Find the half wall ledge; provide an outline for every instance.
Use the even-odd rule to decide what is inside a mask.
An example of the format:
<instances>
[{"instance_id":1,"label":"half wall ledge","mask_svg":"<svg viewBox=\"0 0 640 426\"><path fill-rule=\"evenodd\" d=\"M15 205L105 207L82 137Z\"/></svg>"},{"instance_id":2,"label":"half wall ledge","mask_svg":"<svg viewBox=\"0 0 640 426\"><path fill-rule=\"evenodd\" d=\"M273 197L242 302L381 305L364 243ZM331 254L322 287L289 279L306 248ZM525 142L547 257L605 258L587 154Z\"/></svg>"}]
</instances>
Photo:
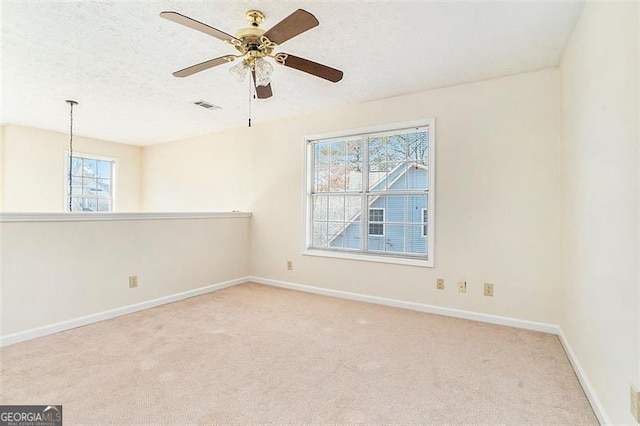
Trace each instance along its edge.
<instances>
[{"instance_id":1,"label":"half wall ledge","mask_svg":"<svg viewBox=\"0 0 640 426\"><path fill-rule=\"evenodd\" d=\"M0 213L0 223L21 222L56 222L79 221L115 221L138 220L164 220L187 219L204 219L227 218L246 218L252 215L250 212L244 212L235 211L231 212L133 212L129 213L89 212L77 212L71 213L67 212L53 213L28 213L24 212L8 213Z\"/></svg>"}]
</instances>

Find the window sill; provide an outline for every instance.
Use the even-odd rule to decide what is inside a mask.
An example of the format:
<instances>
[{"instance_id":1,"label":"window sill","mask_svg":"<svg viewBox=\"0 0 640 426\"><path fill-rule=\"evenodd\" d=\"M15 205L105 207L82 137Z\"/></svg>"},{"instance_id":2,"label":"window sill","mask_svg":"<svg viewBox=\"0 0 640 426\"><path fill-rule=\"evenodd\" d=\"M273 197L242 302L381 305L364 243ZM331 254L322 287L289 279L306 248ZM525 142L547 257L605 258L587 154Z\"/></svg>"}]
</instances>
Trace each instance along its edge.
<instances>
[{"instance_id":1,"label":"window sill","mask_svg":"<svg viewBox=\"0 0 640 426\"><path fill-rule=\"evenodd\" d=\"M396 264L410 266L433 268L434 267L433 260L416 259L395 257L379 256L372 254L366 254L342 252L325 250L314 250L308 249L301 254L308 256L313 256L335 258L350 260L362 261L380 263Z\"/></svg>"}]
</instances>

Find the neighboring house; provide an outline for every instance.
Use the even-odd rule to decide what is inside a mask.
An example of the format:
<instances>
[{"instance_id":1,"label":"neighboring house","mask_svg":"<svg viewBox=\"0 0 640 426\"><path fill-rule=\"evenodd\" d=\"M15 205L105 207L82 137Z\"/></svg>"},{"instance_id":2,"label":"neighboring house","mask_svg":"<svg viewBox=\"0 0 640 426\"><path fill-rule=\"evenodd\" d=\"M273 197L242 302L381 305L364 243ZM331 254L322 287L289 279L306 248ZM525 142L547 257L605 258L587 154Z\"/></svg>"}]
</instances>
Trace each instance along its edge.
<instances>
[{"instance_id":1,"label":"neighboring house","mask_svg":"<svg viewBox=\"0 0 640 426\"><path fill-rule=\"evenodd\" d=\"M369 226L367 231L368 241L368 250L373 251L419 255L424 255L427 251L426 221L427 217L427 195L411 195L399 194L374 196L370 197L368 210ZM428 169L423 165L407 160L388 173L382 173L378 181L371 185L372 191L381 190L397 190L401 191L412 190L425 190L428 186ZM360 210L346 214L352 217L344 229L332 236L329 240L329 247L336 248L359 249L362 236Z\"/></svg>"}]
</instances>

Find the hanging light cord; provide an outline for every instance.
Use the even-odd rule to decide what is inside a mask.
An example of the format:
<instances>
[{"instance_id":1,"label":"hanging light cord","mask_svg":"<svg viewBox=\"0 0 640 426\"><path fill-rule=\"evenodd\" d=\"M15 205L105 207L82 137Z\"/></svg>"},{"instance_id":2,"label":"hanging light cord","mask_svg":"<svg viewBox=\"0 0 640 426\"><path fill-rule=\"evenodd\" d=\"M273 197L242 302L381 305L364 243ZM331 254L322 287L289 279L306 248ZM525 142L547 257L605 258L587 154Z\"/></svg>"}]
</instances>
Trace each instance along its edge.
<instances>
[{"instance_id":1,"label":"hanging light cord","mask_svg":"<svg viewBox=\"0 0 640 426\"><path fill-rule=\"evenodd\" d=\"M73 106L78 104L77 102L72 100L65 101L70 105L70 130L69 149L70 153L69 158L69 172L68 176L69 184L69 202L68 206L69 208L69 212L72 212L72 195L73 191L72 184L72 177L73 155Z\"/></svg>"}]
</instances>

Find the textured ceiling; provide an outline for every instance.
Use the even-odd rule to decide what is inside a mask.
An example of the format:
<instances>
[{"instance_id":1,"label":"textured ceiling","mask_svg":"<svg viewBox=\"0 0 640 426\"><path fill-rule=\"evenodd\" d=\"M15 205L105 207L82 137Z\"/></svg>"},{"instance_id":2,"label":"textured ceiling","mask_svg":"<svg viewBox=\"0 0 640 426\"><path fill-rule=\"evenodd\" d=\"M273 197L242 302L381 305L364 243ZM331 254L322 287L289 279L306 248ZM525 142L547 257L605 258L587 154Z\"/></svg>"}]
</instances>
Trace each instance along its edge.
<instances>
[{"instance_id":1,"label":"textured ceiling","mask_svg":"<svg viewBox=\"0 0 640 426\"><path fill-rule=\"evenodd\" d=\"M261 122L344 104L352 104L435 88L557 66L582 8L581 2L468 2L464 3L387 1L381 2L355 2L333 1L296 2L247 0L243 1L84 1L78 2L2 1L2 124L16 124L67 132L69 110L65 99L77 99L75 134L137 145L149 145L246 125L249 105L249 83L237 83L224 65L183 79L172 77L171 72L234 51L230 46L207 35L160 18L159 12L171 9L232 34L247 23L243 13L255 7L266 14L265 30L299 7L316 15L321 25L289 41L277 49L343 70L345 77L337 85L277 64L272 79L274 98L252 102L253 122ZM192 105L199 99L221 106L216 112Z\"/></svg>"}]
</instances>

